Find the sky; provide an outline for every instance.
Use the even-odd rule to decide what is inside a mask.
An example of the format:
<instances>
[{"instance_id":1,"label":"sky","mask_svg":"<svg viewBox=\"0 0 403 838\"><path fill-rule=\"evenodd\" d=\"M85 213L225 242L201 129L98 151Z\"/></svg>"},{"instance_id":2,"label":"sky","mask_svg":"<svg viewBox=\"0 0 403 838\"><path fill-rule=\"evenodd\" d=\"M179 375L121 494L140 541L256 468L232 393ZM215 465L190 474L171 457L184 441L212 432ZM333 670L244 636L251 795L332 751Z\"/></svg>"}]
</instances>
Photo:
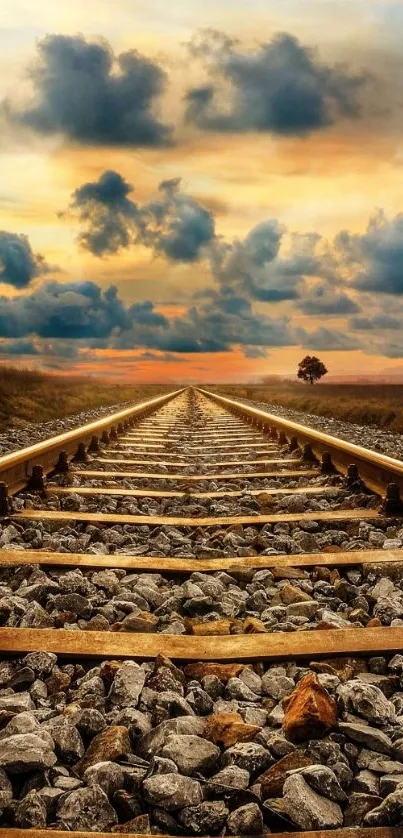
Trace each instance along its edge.
<instances>
[{"instance_id":1,"label":"sky","mask_svg":"<svg viewBox=\"0 0 403 838\"><path fill-rule=\"evenodd\" d=\"M400 0L189 0L71 0L60 5L49 0L2 0L0 7L0 362L65 374L101 376L110 380L170 382L258 381L267 374L293 375L304 354L319 355L332 375L393 375L403 369L403 86L403 6Z\"/></svg>"}]
</instances>

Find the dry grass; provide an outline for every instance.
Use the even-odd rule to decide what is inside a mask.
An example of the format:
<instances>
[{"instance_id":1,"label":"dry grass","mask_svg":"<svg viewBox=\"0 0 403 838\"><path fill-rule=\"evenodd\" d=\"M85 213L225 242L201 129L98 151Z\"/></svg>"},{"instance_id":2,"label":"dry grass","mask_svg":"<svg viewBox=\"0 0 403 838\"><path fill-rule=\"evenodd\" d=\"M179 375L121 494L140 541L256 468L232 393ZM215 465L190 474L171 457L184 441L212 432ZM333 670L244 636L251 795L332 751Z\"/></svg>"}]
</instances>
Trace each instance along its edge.
<instances>
[{"instance_id":1,"label":"dry grass","mask_svg":"<svg viewBox=\"0 0 403 838\"><path fill-rule=\"evenodd\" d=\"M173 386L167 387L163 385L139 385L111 384L100 379L85 379L78 377L60 377L30 370L22 370L9 367L0 367L0 429L4 430L8 427L21 427L30 422L43 421L74 415L82 411L132 400L136 401L153 397L173 389Z\"/></svg>"},{"instance_id":2,"label":"dry grass","mask_svg":"<svg viewBox=\"0 0 403 838\"><path fill-rule=\"evenodd\" d=\"M295 383L280 383L276 384L246 385L225 385L206 387L224 395L278 404L284 407L333 418L362 424L371 425L403 433L403 385L361 384L327 384L323 383L314 385Z\"/></svg>"}]
</instances>

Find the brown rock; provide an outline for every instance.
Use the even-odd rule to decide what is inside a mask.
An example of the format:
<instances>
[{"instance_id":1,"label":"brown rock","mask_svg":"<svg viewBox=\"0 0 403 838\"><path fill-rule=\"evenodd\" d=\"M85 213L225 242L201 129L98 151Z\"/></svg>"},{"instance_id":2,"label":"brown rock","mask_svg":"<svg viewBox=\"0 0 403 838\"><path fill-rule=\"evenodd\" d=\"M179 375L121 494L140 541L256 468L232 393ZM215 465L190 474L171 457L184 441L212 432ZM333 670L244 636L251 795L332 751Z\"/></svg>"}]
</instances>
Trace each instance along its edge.
<instances>
[{"instance_id":1,"label":"brown rock","mask_svg":"<svg viewBox=\"0 0 403 838\"><path fill-rule=\"evenodd\" d=\"M236 627L242 628L242 622L238 620L228 619L217 620L206 622L193 622L193 620L185 619L185 625L189 634L200 636L217 636L228 635L232 633L232 629Z\"/></svg>"},{"instance_id":2,"label":"brown rock","mask_svg":"<svg viewBox=\"0 0 403 838\"><path fill-rule=\"evenodd\" d=\"M299 588L290 584L286 584L281 590L280 597L281 595L281 601L286 605L299 602L307 601L311 601L313 598Z\"/></svg>"},{"instance_id":3,"label":"brown rock","mask_svg":"<svg viewBox=\"0 0 403 838\"><path fill-rule=\"evenodd\" d=\"M306 578L308 574L300 568L292 567L275 567L270 569L275 579L279 580L286 579L301 579Z\"/></svg>"},{"instance_id":4,"label":"brown rock","mask_svg":"<svg viewBox=\"0 0 403 838\"><path fill-rule=\"evenodd\" d=\"M337 553L342 552L342 548L338 545L334 544L329 544L331 545L327 545L322 548L322 552L327 553Z\"/></svg>"},{"instance_id":5,"label":"brown rock","mask_svg":"<svg viewBox=\"0 0 403 838\"><path fill-rule=\"evenodd\" d=\"M244 664L231 663L227 664L223 664L211 662L199 662L197 663L192 663L185 666L184 671L185 676L199 680L208 675L214 675L224 682L228 681L231 677L237 677L241 671L245 668Z\"/></svg>"},{"instance_id":6,"label":"brown rock","mask_svg":"<svg viewBox=\"0 0 403 838\"><path fill-rule=\"evenodd\" d=\"M355 675L359 673L366 672L368 671L368 667L366 661L363 659L347 657L337 656L322 661L322 663L326 663L335 669L340 678L340 672L347 669L351 670L351 673Z\"/></svg>"},{"instance_id":7,"label":"brown rock","mask_svg":"<svg viewBox=\"0 0 403 838\"><path fill-rule=\"evenodd\" d=\"M104 682L108 690L110 687L118 670L122 667L122 661L110 660L101 663L100 670L100 676Z\"/></svg>"},{"instance_id":8,"label":"brown rock","mask_svg":"<svg viewBox=\"0 0 403 838\"><path fill-rule=\"evenodd\" d=\"M111 831L115 833L148 834L148 836L151 832L150 820L148 815L143 814L136 817L126 822L113 827Z\"/></svg>"},{"instance_id":9,"label":"brown rock","mask_svg":"<svg viewBox=\"0 0 403 838\"><path fill-rule=\"evenodd\" d=\"M251 633L266 633L266 629L264 623L260 619L253 617L249 616L244 620L243 625L243 632L248 634Z\"/></svg>"},{"instance_id":10,"label":"brown rock","mask_svg":"<svg viewBox=\"0 0 403 838\"><path fill-rule=\"evenodd\" d=\"M159 618L148 612L141 612L138 614L130 613L119 623L117 623L112 626L112 630L123 631L128 631L144 633L151 633L156 631L156 628L159 621Z\"/></svg>"},{"instance_id":11,"label":"brown rock","mask_svg":"<svg viewBox=\"0 0 403 838\"><path fill-rule=\"evenodd\" d=\"M321 737L337 724L337 706L334 700L321 685L314 673L310 673L301 679L296 688L282 703L285 710L285 716L283 722L283 729L286 736L292 741L298 742Z\"/></svg>"},{"instance_id":12,"label":"brown rock","mask_svg":"<svg viewBox=\"0 0 403 838\"><path fill-rule=\"evenodd\" d=\"M45 681L48 691L48 695L52 695L56 694L60 692L64 692L69 686L71 682L71 677L65 672L63 672L55 667L53 671L51 676Z\"/></svg>"},{"instance_id":13,"label":"brown rock","mask_svg":"<svg viewBox=\"0 0 403 838\"><path fill-rule=\"evenodd\" d=\"M367 624L367 627L380 627L382 624L379 618L375 617L374 617L370 619Z\"/></svg>"},{"instance_id":14,"label":"brown rock","mask_svg":"<svg viewBox=\"0 0 403 838\"><path fill-rule=\"evenodd\" d=\"M304 754L302 750L297 749L282 758L256 779L255 784L261 784L262 799L281 797L283 792L283 786L286 779L288 771L304 767L312 764L312 760Z\"/></svg>"},{"instance_id":15,"label":"brown rock","mask_svg":"<svg viewBox=\"0 0 403 838\"><path fill-rule=\"evenodd\" d=\"M259 504L262 508L266 509L270 508L274 506L276 501L275 497L267 492L262 491L257 495L255 497Z\"/></svg>"},{"instance_id":16,"label":"brown rock","mask_svg":"<svg viewBox=\"0 0 403 838\"><path fill-rule=\"evenodd\" d=\"M83 775L86 769L98 762L113 761L125 756L131 752L131 745L128 731L126 727L114 725L104 730L93 738L83 757L74 766L76 772L79 776Z\"/></svg>"},{"instance_id":17,"label":"brown rock","mask_svg":"<svg viewBox=\"0 0 403 838\"><path fill-rule=\"evenodd\" d=\"M204 737L215 744L221 744L225 747L229 747L239 742L246 742L252 740L262 729L258 726L245 723L240 715L235 712L222 712L210 716L207 721Z\"/></svg>"}]
</instances>

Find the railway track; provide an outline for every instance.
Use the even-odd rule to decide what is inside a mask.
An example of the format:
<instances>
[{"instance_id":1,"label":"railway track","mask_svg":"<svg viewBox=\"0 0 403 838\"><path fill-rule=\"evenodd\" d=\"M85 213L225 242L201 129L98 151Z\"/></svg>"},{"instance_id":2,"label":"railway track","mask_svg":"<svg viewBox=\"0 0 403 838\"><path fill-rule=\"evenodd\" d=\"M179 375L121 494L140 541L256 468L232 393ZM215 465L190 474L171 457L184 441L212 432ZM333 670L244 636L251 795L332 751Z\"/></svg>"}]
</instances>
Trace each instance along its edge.
<instances>
[{"instance_id":1,"label":"railway track","mask_svg":"<svg viewBox=\"0 0 403 838\"><path fill-rule=\"evenodd\" d=\"M308 838L399 838L403 821L403 660L402 507L403 463L202 390L186 389L157 398L0 459L0 835L19 838L30 828L36 838L59 838L65 830L84 836L91 832L178 835L254 834L299 835Z\"/></svg>"}]
</instances>

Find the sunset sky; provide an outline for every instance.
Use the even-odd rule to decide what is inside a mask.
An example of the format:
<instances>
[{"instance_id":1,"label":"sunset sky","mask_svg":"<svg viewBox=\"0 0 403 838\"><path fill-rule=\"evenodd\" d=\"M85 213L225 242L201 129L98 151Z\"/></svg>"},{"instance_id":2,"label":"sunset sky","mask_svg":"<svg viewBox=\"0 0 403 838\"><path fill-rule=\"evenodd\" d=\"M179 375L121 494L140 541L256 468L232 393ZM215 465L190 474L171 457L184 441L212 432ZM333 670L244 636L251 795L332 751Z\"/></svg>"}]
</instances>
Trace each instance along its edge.
<instances>
[{"instance_id":1,"label":"sunset sky","mask_svg":"<svg viewBox=\"0 0 403 838\"><path fill-rule=\"evenodd\" d=\"M318 354L333 374L386 374L403 369L403 5L401 0L136 0L35 0L0 0L0 363L139 381L245 381L273 373L292 374L303 354Z\"/></svg>"}]
</instances>

